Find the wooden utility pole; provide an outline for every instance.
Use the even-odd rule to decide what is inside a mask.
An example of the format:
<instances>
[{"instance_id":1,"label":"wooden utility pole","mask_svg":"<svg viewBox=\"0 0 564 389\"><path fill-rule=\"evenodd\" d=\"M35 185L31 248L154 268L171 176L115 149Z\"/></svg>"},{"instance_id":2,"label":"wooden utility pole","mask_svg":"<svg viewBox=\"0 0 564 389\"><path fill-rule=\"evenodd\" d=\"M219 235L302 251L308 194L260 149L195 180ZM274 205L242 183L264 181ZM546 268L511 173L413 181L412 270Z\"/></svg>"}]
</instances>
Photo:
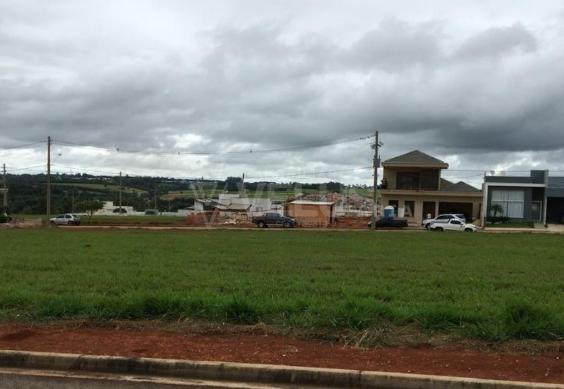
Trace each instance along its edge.
<instances>
[{"instance_id":1,"label":"wooden utility pole","mask_svg":"<svg viewBox=\"0 0 564 389\"><path fill-rule=\"evenodd\" d=\"M75 188L73 185L71 195L71 213L73 213L74 215L75 209Z\"/></svg>"},{"instance_id":2,"label":"wooden utility pole","mask_svg":"<svg viewBox=\"0 0 564 389\"><path fill-rule=\"evenodd\" d=\"M51 138L52 137L48 136L47 145L47 177L46 200L46 207L47 221L47 225L50 226L50 222L49 221L51 217Z\"/></svg>"},{"instance_id":3,"label":"wooden utility pole","mask_svg":"<svg viewBox=\"0 0 564 389\"><path fill-rule=\"evenodd\" d=\"M122 173L120 170L119 179L119 212L121 216L122 214Z\"/></svg>"},{"instance_id":4,"label":"wooden utility pole","mask_svg":"<svg viewBox=\"0 0 564 389\"><path fill-rule=\"evenodd\" d=\"M373 176L373 202L371 220L371 227L374 231L376 228L377 209L378 191L378 169L380 165L380 160L378 150L381 144L379 142L379 132L376 130L374 135L375 139L374 144L372 144L372 148L374 149L373 164L374 171Z\"/></svg>"},{"instance_id":5,"label":"wooden utility pole","mask_svg":"<svg viewBox=\"0 0 564 389\"><path fill-rule=\"evenodd\" d=\"M2 212L4 213L8 213L8 191L6 175L6 166L7 165L3 164L3 195Z\"/></svg>"}]
</instances>

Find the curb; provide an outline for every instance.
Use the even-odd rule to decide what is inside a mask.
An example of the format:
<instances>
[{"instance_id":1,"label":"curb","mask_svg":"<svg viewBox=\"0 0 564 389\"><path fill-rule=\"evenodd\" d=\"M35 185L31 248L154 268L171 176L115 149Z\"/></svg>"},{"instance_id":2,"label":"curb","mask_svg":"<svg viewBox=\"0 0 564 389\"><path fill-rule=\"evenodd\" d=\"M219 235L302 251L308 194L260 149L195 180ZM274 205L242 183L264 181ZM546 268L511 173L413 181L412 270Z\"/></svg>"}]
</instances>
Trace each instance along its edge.
<instances>
[{"instance_id":1,"label":"curb","mask_svg":"<svg viewBox=\"0 0 564 389\"><path fill-rule=\"evenodd\" d=\"M17 351L5 350L0 352L0 368L59 371L65 373L101 373L191 379L214 380L253 383L307 386L345 388L412 389L521 389L527 388L544 389L564 389L564 385L558 384L534 383L491 380L411 374L376 372L354 370L334 369L236 363L208 362L146 358L135 358Z\"/></svg>"}]
</instances>

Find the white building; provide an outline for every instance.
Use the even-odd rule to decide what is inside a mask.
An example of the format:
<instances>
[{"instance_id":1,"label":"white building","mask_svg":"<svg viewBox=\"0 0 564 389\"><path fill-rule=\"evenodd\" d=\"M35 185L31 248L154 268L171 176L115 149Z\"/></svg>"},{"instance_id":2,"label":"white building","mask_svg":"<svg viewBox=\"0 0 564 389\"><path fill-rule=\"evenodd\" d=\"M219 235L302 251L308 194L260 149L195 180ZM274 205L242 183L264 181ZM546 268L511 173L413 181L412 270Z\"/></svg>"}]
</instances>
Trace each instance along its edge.
<instances>
[{"instance_id":1,"label":"white building","mask_svg":"<svg viewBox=\"0 0 564 389\"><path fill-rule=\"evenodd\" d=\"M119 205L114 205L113 201L105 201L102 208L98 210L93 214L98 215L115 215L119 216L120 214L119 209ZM138 214L132 206L122 206L122 210L121 215L131 215Z\"/></svg>"}]
</instances>

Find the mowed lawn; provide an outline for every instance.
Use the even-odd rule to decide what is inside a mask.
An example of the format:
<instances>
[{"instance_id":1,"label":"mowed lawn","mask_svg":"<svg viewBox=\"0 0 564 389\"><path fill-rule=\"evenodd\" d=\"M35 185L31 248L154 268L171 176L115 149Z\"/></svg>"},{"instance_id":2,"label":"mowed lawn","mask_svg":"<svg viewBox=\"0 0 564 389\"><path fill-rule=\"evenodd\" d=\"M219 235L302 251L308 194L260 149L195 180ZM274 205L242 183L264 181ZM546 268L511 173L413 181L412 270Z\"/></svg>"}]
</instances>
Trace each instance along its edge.
<instances>
[{"instance_id":1,"label":"mowed lawn","mask_svg":"<svg viewBox=\"0 0 564 389\"><path fill-rule=\"evenodd\" d=\"M234 323L263 323L294 328L335 331L368 329L383 326L419 328L423 331L439 331L492 340L523 338L564 339L564 236L523 234L371 232L255 231L66 231L54 230L0 230L0 318L21 320L44 320L82 318L94 320L123 319L166 319L191 318Z\"/></svg>"}]
</instances>

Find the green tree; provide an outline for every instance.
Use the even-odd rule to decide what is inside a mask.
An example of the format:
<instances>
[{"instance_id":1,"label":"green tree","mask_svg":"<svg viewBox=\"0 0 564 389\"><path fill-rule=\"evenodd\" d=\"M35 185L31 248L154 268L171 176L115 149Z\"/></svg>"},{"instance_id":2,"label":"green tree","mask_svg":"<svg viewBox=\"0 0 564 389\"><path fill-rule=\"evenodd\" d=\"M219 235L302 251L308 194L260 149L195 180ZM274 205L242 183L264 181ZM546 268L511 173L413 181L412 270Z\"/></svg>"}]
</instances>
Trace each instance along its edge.
<instances>
[{"instance_id":1,"label":"green tree","mask_svg":"<svg viewBox=\"0 0 564 389\"><path fill-rule=\"evenodd\" d=\"M88 199L81 201L78 205L78 209L79 209L88 213L89 217L90 220L94 212L103 207L103 202L100 201L96 199Z\"/></svg>"},{"instance_id":2,"label":"green tree","mask_svg":"<svg viewBox=\"0 0 564 389\"><path fill-rule=\"evenodd\" d=\"M499 213L500 214L503 214L503 208L501 204L492 204L490 207L490 214L493 213L492 217L497 217Z\"/></svg>"}]
</instances>

